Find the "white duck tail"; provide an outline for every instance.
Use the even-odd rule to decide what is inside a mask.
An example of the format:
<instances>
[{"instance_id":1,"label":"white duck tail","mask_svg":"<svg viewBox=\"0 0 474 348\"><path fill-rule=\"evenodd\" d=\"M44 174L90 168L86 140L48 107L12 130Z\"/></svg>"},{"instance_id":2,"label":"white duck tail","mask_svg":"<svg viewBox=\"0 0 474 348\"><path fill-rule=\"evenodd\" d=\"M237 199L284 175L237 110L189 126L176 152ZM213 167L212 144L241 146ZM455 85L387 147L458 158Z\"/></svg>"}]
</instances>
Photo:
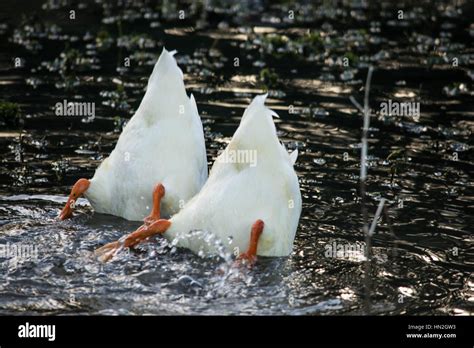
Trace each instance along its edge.
<instances>
[{"instance_id":1,"label":"white duck tail","mask_svg":"<svg viewBox=\"0 0 474 348\"><path fill-rule=\"evenodd\" d=\"M207 162L202 125L194 98L187 96L183 80L183 74L173 57L174 53L163 49L149 79L145 96L136 112L123 130L114 149L108 158L104 160L97 170L85 195L97 212L116 215L131 220L139 221L149 214L152 206L152 194L154 186L160 182L167 190L162 202L162 215L166 217L176 213L181 205L186 202L198 192L207 179Z\"/></svg>"},{"instance_id":2,"label":"white duck tail","mask_svg":"<svg viewBox=\"0 0 474 348\"><path fill-rule=\"evenodd\" d=\"M178 66L174 57L175 51L168 51L163 47L163 51L155 65L147 85L146 92L138 109L135 115L144 118L151 124L155 122L159 118L176 116L178 113L185 114L186 107L191 107L190 101L187 96L184 83L182 70ZM176 108L182 108L177 111Z\"/></svg>"},{"instance_id":3,"label":"white duck tail","mask_svg":"<svg viewBox=\"0 0 474 348\"><path fill-rule=\"evenodd\" d=\"M179 245L190 249L196 252L215 253L216 249L202 238L186 237L189 231L201 230L212 234L222 241L222 245L231 251L245 251L248 247L251 226L258 220L262 220L265 225L258 244L257 254L265 256L285 256L291 253L301 211L302 203L298 180L293 167L297 154L290 156L279 142L272 116L278 116L264 105L266 95L256 97L245 111L240 124L228 146L216 160L213 166L208 180L200 192L177 214L171 218L171 225L164 235L171 240L177 238Z\"/></svg>"}]
</instances>

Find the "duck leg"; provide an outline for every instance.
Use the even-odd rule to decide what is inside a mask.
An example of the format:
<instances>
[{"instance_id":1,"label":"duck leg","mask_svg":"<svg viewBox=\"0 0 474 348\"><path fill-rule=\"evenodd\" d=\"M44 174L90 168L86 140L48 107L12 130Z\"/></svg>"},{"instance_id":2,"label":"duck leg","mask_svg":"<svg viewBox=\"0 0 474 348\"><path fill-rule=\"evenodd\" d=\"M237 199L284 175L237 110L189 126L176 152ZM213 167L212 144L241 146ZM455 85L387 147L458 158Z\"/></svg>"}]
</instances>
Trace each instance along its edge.
<instances>
[{"instance_id":1,"label":"duck leg","mask_svg":"<svg viewBox=\"0 0 474 348\"><path fill-rule=\"evenodd\" d=\"M145 224L150 224L160 219L160 211L161 201L165 194L165 190L164 186L160 183L158 183L155 187L153 193L153 207L151 212L149 216L144 219Z\"/></svg>"},{"instance_id":2,"label":"duck leg","mask_svg":"<svg viewBox=\"0 0 474 348\"><path fill-rule=\"evenodd\" d=\"M160 183L156 185L153 194L153 208L151 213L148 217L144 219L144 224L141 226L134 232L126 236L115 242L109 243L95 251L95 253L102 261L106 262L122 249L133 247L141 242L154 235L164 233L172 223L168 220L164 219L160 219L160 206L161 200L165 193L164 186Z\"/></svg>"},{"instance_id":3,"label":"duck leg","mask_svg":"<svg viewBox=\"0 0 474 348\"><path fill-rule=\"evenodd\" d=\"M72 188L66 204L59 216L59 220L64 220L68 218L72 217L72 213L77 199L80 198L89 187L91 182L87 179L81 178L74 184Z\"/></svg>"},{"instance_id":4,"label":"duck leg","mask_svg":"<svg viewBox=\"0 0 474 348\"><path fill-rule=\"evenodd\" d=\"M160 219L148 225L145 224L140 227L134 232L114 242L106 244L106 245L96 250L95 253L102 261L106 262L111 259L114 255L122 249L126 248L130 248L135 246L141 242L154 235L158 234L162 234L168 229L171 224L169 220L164 219Z\"/></svg>"},{"instance_id":5,"label":"duck leg","mask_svg":"<svg viewBox=\"0 0 474 348\"><path fill-rule=\"evenodd\" d=\"M263 221L259 219L252 226L250 237L250 242L248 248L246 252L240 254L237 259L238 262L243 261L248 263L251 265L255 263L257 259L257 250L259 238L263 231L264 225Z\"/></svg>"}]
</instances>

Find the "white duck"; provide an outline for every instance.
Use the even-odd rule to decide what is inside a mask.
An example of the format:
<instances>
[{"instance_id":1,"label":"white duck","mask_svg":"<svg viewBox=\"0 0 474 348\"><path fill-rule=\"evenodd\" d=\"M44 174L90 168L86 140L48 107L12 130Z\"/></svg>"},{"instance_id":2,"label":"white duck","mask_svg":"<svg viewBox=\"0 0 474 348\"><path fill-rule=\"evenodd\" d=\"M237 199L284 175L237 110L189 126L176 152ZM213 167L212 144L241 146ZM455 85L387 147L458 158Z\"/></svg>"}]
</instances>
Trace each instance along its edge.
<instances>
[{"instance_id":1,"label":"white duck","mask_svg":"<svg viewBox=\"0 0 474 348\"><path fill-rule=\"evenodd\" d=\"M180 207L197 193L206 182L208 170L203 129L194 97L187 97L183 80L183 74L173 56L175 52L169 52L164 48L150 76L145 94L139 107L124 129L112 153L100 165L91 180L83 179L78 180L72 189L68 200L60 215L61 221L71 216L75 201L83 194L89 201L96 212L115 215L130 220L142 221L154 205L150 194L155 186L154 196L162 198L166 189L166 195L159 205L155 205L149 219L160 216L160 208L163 215L170 216L178 211Z\"/></svg>"},{"instance_id":2,"label":"white duck","mask_svg":"<svg viewBox=\"0 0 474 348\"><path fill-rule=\"evenodd\" d=\"M103 260L107 260L123 247L131 247L154 234L162 234L169 240L177 239L178 245L189 249L196 253L216 253L216 247L208 243L201 237L194 237L191 231L202 231L209 232L222 241L221 245L225 246L231 251L239 250L241 258L255 261L256 255L269 256L285 256L291 253L301 211L302 200L297 176L293 168L297 155L296 151L289 155L283 145L279 143L272 115L278 116L264 105L266 95L256 97L245 111L240 124L232 139L224 151L215 161L208 180L200 192L169 220L161 219L146 222L138 230L117 242L110 243L96 251Z\"/></svg>"}]
</instances>

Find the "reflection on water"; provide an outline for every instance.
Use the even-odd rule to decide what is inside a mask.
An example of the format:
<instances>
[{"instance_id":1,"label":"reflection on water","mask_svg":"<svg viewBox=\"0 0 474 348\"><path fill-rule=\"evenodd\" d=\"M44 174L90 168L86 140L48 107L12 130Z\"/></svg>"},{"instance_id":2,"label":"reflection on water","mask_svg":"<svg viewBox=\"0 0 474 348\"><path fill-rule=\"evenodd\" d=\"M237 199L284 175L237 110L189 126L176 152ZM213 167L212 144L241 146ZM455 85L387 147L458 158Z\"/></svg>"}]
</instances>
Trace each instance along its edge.
<instances>
[{"instance_id":1,"label":"reflection on water","mask_svg":"<svg viewBox=\"0 0 474 348\"><path fill-rule=\"evenodd\" d=\"M348 98L352 95L361 102L367 65L376 66L371 92L372 118L369 143L369 210L372 217L382 196L388 200L391 228L385 219L379 222L373 241L372 286L372 312L383 314L470 314L474 289L471 275L473 208L472 108L473 55L469 46L474 34L467 13L474 13L467 2L438 2L436 8L425 4L407 6L397 2L404 10L404 20L399 20L393 3L348 2L337 11L327 2L317 5L290 2L271 7L264 1L246 1L232 7L224 1L209 1L206 5L184 4L185 18L180 20L178 8L149 1L127 2L119 7L103 1L70 5L67 1L24 4L25 16L10 16L17 6L10 0L0 3L0 111L2 166L0 172L0 268L0 313L189 314L363 314L363 246L358 181L362 118ZM276 120L279 136L288 149L300 149L297 167L303 198L303 211L292 256L288 258L261 258L254 270L237 272L232 266L231 255L202 259L159 238L129 253L124 252L111 263L101 264L93 257L92 250L136 228L137 223L93 213L85 200L79 204L75 218L62 223L55 220L71 186L79 177L91 177L97 164L112 150L120 131L140 102L147 78L162 46L179 51L176 57L185 74L187 88L195 97L204 123L209 164L230 139L251 96L269 90L268 104L281 116ZM54 105L64 100L95 103L95 118L55 116ZM400 115L381 112L381 103L390 101L420 103L420 115ZM35 246L13 262L12 247ZM68 18L70 8L76 8L76 19Z\"/></svg>"}]
</instances>

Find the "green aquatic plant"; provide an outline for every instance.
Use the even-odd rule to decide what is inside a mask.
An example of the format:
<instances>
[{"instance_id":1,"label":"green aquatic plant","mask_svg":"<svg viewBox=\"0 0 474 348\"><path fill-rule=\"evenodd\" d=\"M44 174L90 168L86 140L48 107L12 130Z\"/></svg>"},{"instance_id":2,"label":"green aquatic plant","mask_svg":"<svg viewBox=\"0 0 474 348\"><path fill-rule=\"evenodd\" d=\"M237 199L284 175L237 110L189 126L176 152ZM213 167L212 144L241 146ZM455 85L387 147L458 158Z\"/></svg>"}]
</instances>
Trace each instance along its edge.
<instances>
[{"instance_id":1,"label":"green aquatic plant","mask_svg":"<svg viewBox=\"0 0 474 348\"><path fill-rule=\"evenodd\" d=\"M300 51L302 52L316 54L322 52L325 48L324 42L319 32L309 32L296 40L296 45L300 47Z\"/></svg>"},{"instance_id":2,"label":"green aquatic plant","mask_svg":"<svg viewBox=\"0 0 474 348\"><path fill-rule=\"evenodd\" d=\"M55 64L57 64L59 68L59 71L62 76L66 76L75 72L76 68L81 64L83 57L80 51L74 48L70 48L68 43L66 45L64 51L61 52L58 59L55 60Z\"/></svg>"},{"instance_id":3,"label":"green aquatic plant","mask_svg":"<svg viewBox=\"0 0 474 348\"><path fill-rule=\"evenodd\" d=\"M356 66L358 64L359 60L358 56L352 52L346 52L343 56L349 60L349 65L352 67Z\"/></svg>"},{"instance_id":4,"label":"green aquatic plant","mask_svg":"<svg viewBox=\"0 0 474 348\"><path fill-rule=\"evenodd\" d=\"M126 91L122 83L117 83L115 90L111 90L107 91L105 90L100 92L100 97L104 98L101 104L122 112L131 112L131 105L127 102L128 98ZM116 121L118 119L113 119Z\"/></svg>"},{"instance_id":5,"label":"green aquatic plant","mask_svg":"<svg viewBox=\"0 0 474 348\"><path fill-rule=\"evenodd\" d=\"M259 77L259 81L263 88L270 89L276 87L278 84L279 77L278 77L277 73L275 73L273 69L265 68L260 71Z\"/></svg>"},{"instance_id":6,"label":"green aquatic plant","mask_svg":"<svg viewBox=\"0 0 474 348\"><path fill-rule=\"evenodd\" d=\"M61 56L65 61L71 63L69 64L74 64L79 60L81 56L80 52L76 49L72 48L70 48L62 52L61 55Z\"/></svg>"},{"instance_id":7,"label":"green aquatic plant","mask_svg":"<svg viewBox=\"0 0 474 348\"><path fill-rule=\"evenodd\" d=\"M274 49L275 48L280 48L284 47L289 40L289 38L285 35L275 34L271 34L266 35L262 38L262 42L265 44L272 45Z\"/></svg>"},{"instance_id":8,"label":"green aquatic plant","mask_svg":"<svg viewBox=\"0 0 474 348\"><path fill-rule=\"evenodd\" d=\"M125 88L123 84L124 83L118 83L116 86L116 90L121 96L125 96L126 98L125 92Z\"/></svg>"},{"instance_id":9,"label":"green aquatic plant","mask_svg":"<svg viewBox=\"0 0 474 348\"><path fill-rule=\"evenodd\" d=\"M307 45L314 48L318 47L319 48L323 46L323 40L321 36L318 32L310 32L300 38L299 41L303 44Z\"/></svg>"},{"instance_id":10,"label":"green aquatic plant","mask_svg":"<svg viewBox=\"0 0 474 348\"><path fill-rule=\"evenodd\" d=\"M296 41L291 39L288 36L272 33L271 34L265 35L260 38L262 47L265 53L269 55L278 59L294 59L298 58L298 45Z\"/></svg>"},{"instance_id":11,"label":"green aquatic plant","mask_svg":"<svg viewBox=\"0 0 474 348\"><path fill-rule=\"evenodd\" d=\"M6 101L0 101L0 124L4 126L11 127L18 127L20 124L20 108L18 104Z\"/></svg>"},{"instance_id":12,"label":"green aquatic plant","mask_svg":"<svg viewBox=\"0 0 474 348\"><path fill-rule=\"evenodd\" d=\"M156 41L151 38L147 33L134 33L130 35L120 35L117 39L117 47L123 47L129 50L144 49L150 48L151 49L156 47Z\"/></svg>"},{"instance_id":13,"label":"green aquatic plant","mask_svg":"<svg viewBox=\"0 0 474 348\"><path fill-rule=\"evenodd\" d=\"M96 41L97 48L102 51L109 49L114 41L110 34L107 30L103 29L101 29L97 34L95 41Z\"/></svg>"},{"instance_id":14,"label":"green aquatic plant","mask_svg":"<svg viewBox=\"0 0 474 348\"><path fill-rule=\"evenodd\" d=\"M309 54L314 54L321 53L325 48L324 41L319 32L309 32L304 35L297 37L291 37L284 35L274 33L266 35L261 38L261 44L265 53L273 56L278 59L295 59L299 60L304 59L305 56Z\"/></svg>"}]
</instances>

